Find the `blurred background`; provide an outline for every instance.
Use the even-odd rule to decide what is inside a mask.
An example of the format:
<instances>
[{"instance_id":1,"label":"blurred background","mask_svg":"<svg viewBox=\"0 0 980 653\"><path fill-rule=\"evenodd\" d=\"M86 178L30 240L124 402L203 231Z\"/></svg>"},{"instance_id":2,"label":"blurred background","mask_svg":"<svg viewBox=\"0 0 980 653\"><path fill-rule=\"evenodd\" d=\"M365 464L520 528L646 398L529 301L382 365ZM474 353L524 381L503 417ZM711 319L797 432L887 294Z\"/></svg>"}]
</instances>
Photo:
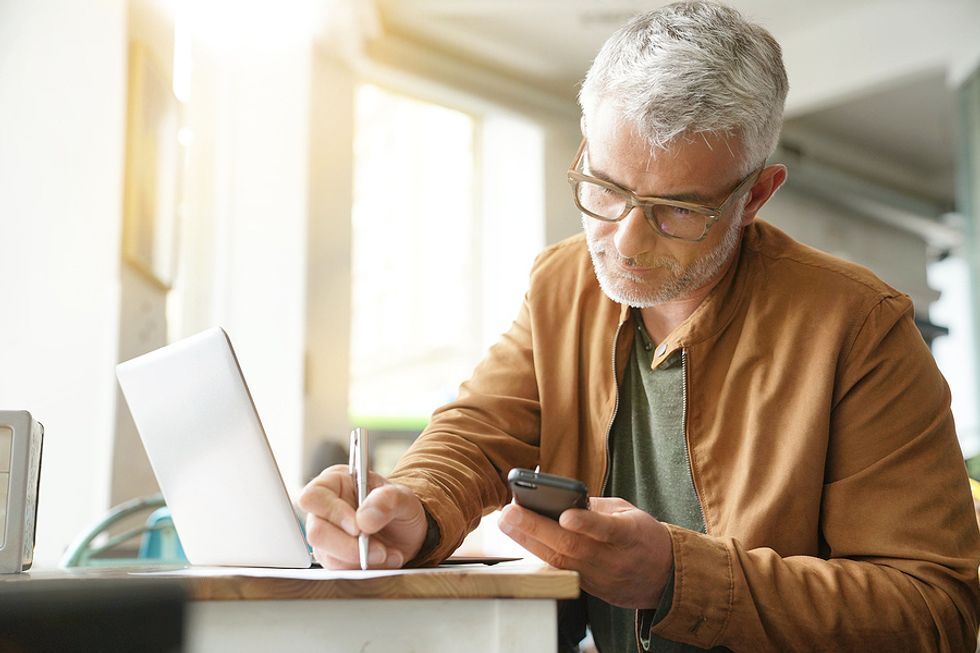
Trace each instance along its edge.
<instances>
[{"instance_id":1,"label":"blurred background","mask_svg":"<svg viewBox=\"0 0 980 653\"><path fill-rule=\"evenodd\" d=\"M577 86L603 40L633 14L666 3L633 0L0 0L0 408L29 410L46 426L36 565L53 565L76 535L111 506L157 489L114 375L114 364L217 324L230 334L287 485L293 493L324 465L338 460L351 425L367 426L375 433L375 468L385 472L516 315L535 252L581 229L564 175L580 140ZM729 3L769 29L781 43L791 83L783 138L775 159L789 165L789 180L761 215L804 242L869 267L914 299L918 323L951 387L960 442L971 470L980 451L977 321L980 311L980 2L971 0L739 0Z\"/></svg>"}]
</instances>

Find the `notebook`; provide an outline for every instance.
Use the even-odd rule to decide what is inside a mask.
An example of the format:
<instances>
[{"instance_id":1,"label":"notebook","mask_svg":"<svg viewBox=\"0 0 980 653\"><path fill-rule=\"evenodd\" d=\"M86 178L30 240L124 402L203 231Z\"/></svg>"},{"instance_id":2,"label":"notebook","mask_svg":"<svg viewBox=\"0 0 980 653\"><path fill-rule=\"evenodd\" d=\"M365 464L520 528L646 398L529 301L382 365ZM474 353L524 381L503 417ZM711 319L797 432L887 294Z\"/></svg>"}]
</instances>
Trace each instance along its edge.
<instances>
[{"instance_id":1,"label":"notebook","mask_svg":"<svg viewBox=\"0 0 980 653\"><path fill-rule=\"evenodd\" d=\"M290 568L310 568L312 558L228 335L218 326L116 366L117 376L189 562L194 565Z\"/></svg>"}]
</instances>

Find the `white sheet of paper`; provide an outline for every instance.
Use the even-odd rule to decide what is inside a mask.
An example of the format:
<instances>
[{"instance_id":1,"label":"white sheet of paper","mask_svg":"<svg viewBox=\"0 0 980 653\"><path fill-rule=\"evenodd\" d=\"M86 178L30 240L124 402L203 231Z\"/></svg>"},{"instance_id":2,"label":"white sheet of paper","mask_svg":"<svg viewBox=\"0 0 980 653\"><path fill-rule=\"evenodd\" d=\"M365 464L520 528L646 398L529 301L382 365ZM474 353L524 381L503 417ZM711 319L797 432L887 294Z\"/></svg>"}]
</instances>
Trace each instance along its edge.
<instances>
[{"instance_id":1,"label":"white sheet of paper","mask_svg":"<svg viewBox=\"0 0 980 653\"><path fill-rule=\"evenodd\" d=\"M499 572L509 571L530 572L542 567L542 563L531 563L520 561L501 563L491 566L481 564L465 565L455 565L432 568L411 569L361 570L334 570L317 568L301 569L284 569L241 567L215 567L205 566L129 573L133 576L156 576L205 577L242 576L262 578L279 578L313 580L352 579L366 579L406 574L441 573L451 573L464 571L468 573Z\"/></svg>"}]
</instances>

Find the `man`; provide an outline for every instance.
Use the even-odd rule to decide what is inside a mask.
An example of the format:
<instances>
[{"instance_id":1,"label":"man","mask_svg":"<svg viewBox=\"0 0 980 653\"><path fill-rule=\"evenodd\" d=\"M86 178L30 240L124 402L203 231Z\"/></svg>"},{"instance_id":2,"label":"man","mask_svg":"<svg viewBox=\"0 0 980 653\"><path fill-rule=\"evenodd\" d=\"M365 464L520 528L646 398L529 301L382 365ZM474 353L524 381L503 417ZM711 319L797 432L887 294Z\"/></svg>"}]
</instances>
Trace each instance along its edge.
<instances>
[{"instance_id":1,"label":"man","mask_svg":"<svg viewBox=\"0 0 980 653\"><path fill-rule=\"evenodd\" d=\"M980 539L949 408L949 391L913 323L911 302L866 270L796 243L755 216L787 177L784 166L764 164L777 143L787 85L779 47L769 34L720 4L677 3L635 18L607 41L589 72L581 92L583 143L568 175L585 234L550 247L536 261L522 312L449 405L441 408L389 479L374 478L375 489L355 514L347 469L326 469L304 492L310 543L325 566L356 567L358 532L371 533L370 563L379 567L434 564L449 554L485 513L511 500L504 478L512 467L532 467L583 480L596 494L588 510L567 510L556 523L512 504L504 508L499 526L519 543L552 565L579 571L584 597L582 607L601 651L670 650L723 647L735 650L973 650L976 644Z\"/></svg>"}]
</instances>

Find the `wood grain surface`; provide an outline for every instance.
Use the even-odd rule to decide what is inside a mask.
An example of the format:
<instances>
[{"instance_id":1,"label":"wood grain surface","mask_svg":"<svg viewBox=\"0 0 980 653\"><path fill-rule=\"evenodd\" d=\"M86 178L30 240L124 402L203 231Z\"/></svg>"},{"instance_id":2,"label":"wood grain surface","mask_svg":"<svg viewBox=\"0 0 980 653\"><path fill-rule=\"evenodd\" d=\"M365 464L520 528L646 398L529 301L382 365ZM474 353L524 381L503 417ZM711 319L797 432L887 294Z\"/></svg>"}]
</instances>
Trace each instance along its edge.
<instances>
[{"instance_id":1,"label":"wood grain surface","mask_svg":"<svg viewBox=\"0 0 980 653\"><path fill-rule=\"evenodd\" d=\"M18 583L26 582L36 587L38 583L76 579L116 583L129 581L177 583L185 588L191 600L307 600L330 599L385 599L474 598L561 599L574 598L579 595L578 576L576 572L545 567L501 567L469 566L450 569L417 570L389 575L349 578L258 577L232 571L216 571L214 575L190 575L200 570L129 568L100 568L42 571L0 576L0 591L16 588ZM167 571L168 575L146 576L145 571ZM293 576L303 576L302 572L294 572Z\"/></svg>"}]
</instances>

